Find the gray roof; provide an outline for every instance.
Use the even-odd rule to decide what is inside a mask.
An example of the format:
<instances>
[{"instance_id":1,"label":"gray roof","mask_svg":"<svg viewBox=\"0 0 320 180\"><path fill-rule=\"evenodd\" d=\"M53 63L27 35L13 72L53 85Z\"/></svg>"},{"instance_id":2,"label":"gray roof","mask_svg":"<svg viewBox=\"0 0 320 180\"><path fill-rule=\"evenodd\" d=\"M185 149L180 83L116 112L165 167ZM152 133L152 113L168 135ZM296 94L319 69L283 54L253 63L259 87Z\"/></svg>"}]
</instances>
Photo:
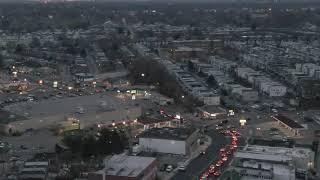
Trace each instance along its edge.
<instances>
[{"instance_id":1,"label":"gray roof","mask_svg":"<svg viewBox=\"0 0 320 180\"><path fill-rule=\"evenodd\" d=\"M189 138L191 134L193 134L196 130L197 129L189 128L171 128L168 127L164 128L154 128L144 132L139 135L139 138L146 138L161 139L178 140L183 141Z\"/></svg>"},{"instance_id":2,"label":"gray roof","mask_svg":"<svg viewBox=\"0 0 320 180\"><path fill-rule=\"evenodd\" d=\"M115 155L110 158L106 163L105 171L106 175L119 176L132 177L136 177L138 176L155 161L156 161L156 159L152 157L131 156L123 155L125 154L121 154L119 155Z\"/></svg>"}]
</instances>

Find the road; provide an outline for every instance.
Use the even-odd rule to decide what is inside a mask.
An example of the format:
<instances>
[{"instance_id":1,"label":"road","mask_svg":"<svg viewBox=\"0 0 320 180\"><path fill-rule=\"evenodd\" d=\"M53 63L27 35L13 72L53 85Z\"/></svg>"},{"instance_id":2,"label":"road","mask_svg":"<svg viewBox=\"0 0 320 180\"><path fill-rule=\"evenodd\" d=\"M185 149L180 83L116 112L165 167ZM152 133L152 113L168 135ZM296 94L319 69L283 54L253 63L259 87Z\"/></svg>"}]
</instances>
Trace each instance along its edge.
<instances>
[{"instance_id":1,"label":"road","mask_svg":"<svg viewBox=\"0 0 320 180\"><path fill-rule=\"evenodd\" d=\"M212 138L212 144L209 146L205 155L201 155L192 161L191 162L187 167L186 171L184 172L179 171L172 179L173 180L189 180L198 179L201 174L210 164L218 159L218 152L220 148L226 144L227 144L227 139L221 134L213 130L209 130L206 134Z\"/></svg>"}]
</instances>

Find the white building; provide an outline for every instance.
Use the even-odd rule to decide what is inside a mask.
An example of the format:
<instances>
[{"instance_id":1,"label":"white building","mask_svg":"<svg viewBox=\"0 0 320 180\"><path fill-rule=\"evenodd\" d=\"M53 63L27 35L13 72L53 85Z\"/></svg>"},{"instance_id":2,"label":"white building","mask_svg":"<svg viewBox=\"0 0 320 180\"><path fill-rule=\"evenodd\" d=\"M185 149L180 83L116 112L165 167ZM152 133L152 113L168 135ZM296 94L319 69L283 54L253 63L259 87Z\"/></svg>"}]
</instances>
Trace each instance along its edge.
<instances>
[{"instance_id":1,"label":"white building","mask_svg":"<svg viewBox=\"0 0 320 180\"><path fill-rule=\"evenodd\" d=\"M144 132L139 135L139 144L143 149L143 151L174 154L188 155L196 149L198 145L197 140L198 142L198 130L193 129L179 128L171 128L165 127L167 128L154 128Z\"/></svg>"},{"instance_id":2,"label":"white building","mask_svg":"<svg viewBox=\"0 0 320 180\"><path fill-rule=\"evenodd\" d=\"M266 94L271 97L279 97L284 96L287 92L287 88L279 83L271 81L265 81L260 83L260 91Z\"/></svg>"},{"instance_id":3,"label":"white building","mask_svg":"<svg viewBox=\"0 0 320 180\"><path fill-rule=\"evenodd\" d=\"M290 148L286 147L276 147L266 146L252 145L248 145L245 149L246 151L254 153L268 153L276 155L281 155L286 156L291 158L292 163L296 169L306 172L310 169L314 167L314 164L315 152L308 148L298 147L294 147Z\"/></svg>"},{"instance_id":4,"label":"white building","mask_svg":"<svg viewBox=\"0 0 320 180\"><path fill-rule=\"evenodd\" d=\"M239 151L235 153L233 162L231 168L239 173L242 178L240 180L262 180L266 179L275 180L295 180L295 170L294 166L290 163L292 162L292 158L286 155L274 154L266 152L255 152L243 151Z\"/></svg>"},{"instance_id":5,"label":"white building","mask_svg":"<svg viewBox=\"0 0 320 180\"><path fill-rule=\"evenodd\" d=\"M110 158L104 159L104 169L96 172L89 173L88 180L128 180L126 179L135 180L156 180L157 164L156 158L150 157L132 156L128 156L124 154L119 155L115 155Z\"/></svg>"}]
</instances>

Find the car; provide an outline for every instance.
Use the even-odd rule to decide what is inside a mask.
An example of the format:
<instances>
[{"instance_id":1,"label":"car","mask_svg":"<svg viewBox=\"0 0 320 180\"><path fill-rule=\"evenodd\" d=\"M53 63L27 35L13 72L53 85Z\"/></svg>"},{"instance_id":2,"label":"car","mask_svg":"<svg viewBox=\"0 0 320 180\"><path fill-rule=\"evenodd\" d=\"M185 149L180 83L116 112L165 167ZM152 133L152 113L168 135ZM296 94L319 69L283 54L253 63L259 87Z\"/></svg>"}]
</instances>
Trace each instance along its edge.
<instances>
[{"instance_id":1,"label":"car","mask_svg":"<svg viewBox=\"0 0 320 180\"><path fill-rule=\"evenodd\" d=\"M183 172L186 171L186 166L182 165L178 167L178 170Z\"/></svg>"},{"instance_id":2,"label":"car","mask_svg":"<svg viewBox=\"0 0 320 180\"><path fill-rule=\"evenodd\" d=\"M171 165L167 165L166 169L164 170L167 172L171 172L173 170L173 166Z\"/></svg>"},{"instance_id":3,"label":"car","mask_svg":"<svg viewBox=\"0 0 320 180\"><path fill-rule=\"evenodd\" d=\"M214 166L219 167L223 165L223 161L221 160L219 160L216 164L216 165Z\"/></svg>"},{"instance_id":4,"label":"car","mask_svg":"<svg viewBox=\"0 0 320 180\"><path fill-rule=\"evenodd\" d=\"M212 166L214 167L209 168L209 173L212 174L214 173L216 169L214 165Z\"/></svg>"},{"instance_id":5,"label":"car","mask_svg":"<svg viewBox=\"0 0 320 180\"><path fill-rule=\"evenodd\" d=\"M212 174L217 177L221 175L221 172L219 171L217 171Z\"/></svg>"},{"instance_id":6,"label":"car","mask_svg":"<svg viewBox=\"0 0 320 180\"><path fill-rule=\"evenodd\" d=\"M237 145L237 142L236 141L232 141L232 145Z\"/></svg>"},{"instance_id":7,"label":"car","mask_svg":"<svg viewBox=\"0 0 320 180\"><path fill-rule=\"evenodd\" d=\"M222 161L227 161L228 159L228 157L226 156L222 158Z\"/></svg>"},{"instance_id":8,"label":"car","mask_svg":"<svg viewBox=\"0 0 320 180\"><path fill-rule=\"evenodd\" d=\"M227 150L224 148L222 148L218 151L220 151L220 153L225 152Z\"/></svg>"},{"instance_id":9,"label":"car","mask_svg":"<svg viewBox=\"0 0 320 180\"><path fill-rule=\"evenodd\" d=\"M228 155L224 152L225 153L221 153L221 157L224 157Z\"/></svg>"},{"instance_id":10,"label":"car","mask_svg":"<svg viewBox=\"0 0 320 180\"><path fill-rule=\"evenodd\" d=\"M210 175L208 174L210 173L206 172L202 174L201 179L208 179L206 178Z\"/></svg>"}]
</instances>

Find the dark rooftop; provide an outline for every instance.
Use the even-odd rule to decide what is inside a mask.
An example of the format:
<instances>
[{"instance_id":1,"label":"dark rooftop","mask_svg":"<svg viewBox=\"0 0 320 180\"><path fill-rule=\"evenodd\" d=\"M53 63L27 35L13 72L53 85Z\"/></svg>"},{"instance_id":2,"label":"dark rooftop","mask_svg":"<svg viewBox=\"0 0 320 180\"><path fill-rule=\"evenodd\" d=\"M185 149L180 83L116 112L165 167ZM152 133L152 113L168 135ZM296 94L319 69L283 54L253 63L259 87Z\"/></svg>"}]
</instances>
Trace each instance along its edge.
<instances>
[{"instance_id":1,"label":"dark rooftop","mask_svg":"<svg viewBox=\"0 0 320 180\"><path fill-rule=\"evenodd\" d=\"M172 128L166 127L164 128L154 128L146 131L139 135L139 138L148 138L161 139L178 140L182 141L188 139L190 135L194 133L197 130L193 128Z\"/></svg>"},{"instance_id":2,"label":"dark rooftop","mask_svg":"<svg viewBox=\"0 0 320 180\"><path fill-rule=\"evenodd\" d=\"M281 122L285 124L291 128L293 129L297 129L304 128L304 127L300 125L300 124L287 117L283 115L274 115L276 116L272 116L272 118Z\"/></svg>"},{"instance_id":3,"label":"dark rooftop","mask_svg":"<svg viewBox=\"0 0 320 180\"><path fill-rule=\"evenodd\" d=\"M248 142L251 145L269 146L272 147L282 147L291 148L295 145L295 141L291 139L289 139L286 141L281 140L277 139L271 139L255 138L250 138Z\"/></svg>"},{"instance_id":4,"label":"dark rooftop","mask_svg":"<svg viewBox=\"0 0 320 180\"><path fill-rule=\"evenodd\" d=\"M170 117L142 117L144 118L139 118L138 121L139 123L144 124L151 124L165 122L172 120L172 118Z\"/></svg>"}]
</instances>

